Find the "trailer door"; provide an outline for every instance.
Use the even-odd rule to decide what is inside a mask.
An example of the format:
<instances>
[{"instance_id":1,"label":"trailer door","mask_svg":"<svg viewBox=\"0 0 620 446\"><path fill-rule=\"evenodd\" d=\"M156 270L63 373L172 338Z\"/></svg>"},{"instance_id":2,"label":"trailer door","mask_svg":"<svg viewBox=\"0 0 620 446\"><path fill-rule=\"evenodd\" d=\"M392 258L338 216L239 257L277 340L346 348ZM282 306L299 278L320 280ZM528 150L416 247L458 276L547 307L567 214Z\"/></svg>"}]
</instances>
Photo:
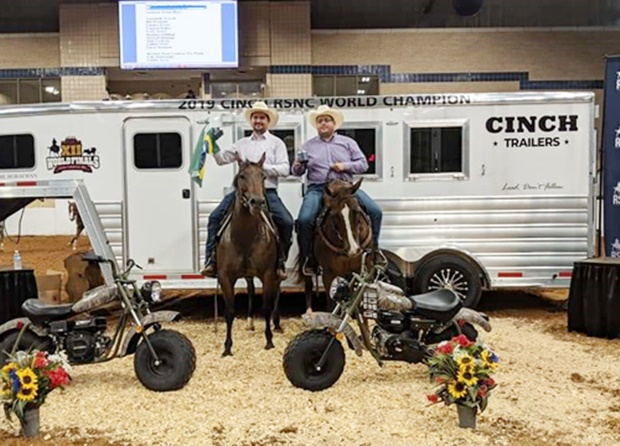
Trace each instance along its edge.
<instances>
[{"instance_id":1,"label":"trailer door","mask_svg":"<svg viewBox=\"0 0 620 446\"><path fill-rule=\"evenodd\" d=\"M176 117L163 117L161 118L137 118L127 120L124 127L125 164L126 182L125 188L126 202L125 214L127 234L126 238L127 258L132 258L148 272L191 272L195 270L194 260L194 224L192 200L193 191L188 169L191 160L190 123L186 118Z\"/></svg>"}]
</instances>

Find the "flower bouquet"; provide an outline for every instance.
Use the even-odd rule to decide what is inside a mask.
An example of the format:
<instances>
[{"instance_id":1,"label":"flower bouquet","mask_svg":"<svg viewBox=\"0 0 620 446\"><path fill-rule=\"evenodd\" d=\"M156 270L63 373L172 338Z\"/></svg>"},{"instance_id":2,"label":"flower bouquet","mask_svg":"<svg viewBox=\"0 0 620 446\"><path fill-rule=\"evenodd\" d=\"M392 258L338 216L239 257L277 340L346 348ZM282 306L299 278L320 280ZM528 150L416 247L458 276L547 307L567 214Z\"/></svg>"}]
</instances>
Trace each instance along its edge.
<instances>
[{"instance_id":1,"label":"flower bouquet","mask_svg":"<svg viewBox=\"0 0 620 446\"><path fill-rule=\"evenodd\" d=\"M57 388L64 389L70 382L70 374L71 370L67 360L59 355L51 355L44 351L35 350L31 352L18 351L8 356L8 360L0 370L0 401L3 405L5 414L10 421L13 412L21 422L23 434L27 436L37 436L39 432L39 424L38 409L44 403L47 396L51 391Z\"/></svg>"},{"instance_id":2,"label":"flower bouquet","mask_svg":"<svg viewBox=\"0 0 620 446\"><path fill-rule=\"evenodd\" d=\"M430 379L438 385L434 393L426 396L431 403L443 402L447 405L456 403L461 427L475 427L475 417L478 410L482 412L486 409L490 392L497 386L491 376L498 366L499 358L489 347L478 341L473 343L464 334L440 343L432 356L428 361Z\"/></svg>"}]
</instances>

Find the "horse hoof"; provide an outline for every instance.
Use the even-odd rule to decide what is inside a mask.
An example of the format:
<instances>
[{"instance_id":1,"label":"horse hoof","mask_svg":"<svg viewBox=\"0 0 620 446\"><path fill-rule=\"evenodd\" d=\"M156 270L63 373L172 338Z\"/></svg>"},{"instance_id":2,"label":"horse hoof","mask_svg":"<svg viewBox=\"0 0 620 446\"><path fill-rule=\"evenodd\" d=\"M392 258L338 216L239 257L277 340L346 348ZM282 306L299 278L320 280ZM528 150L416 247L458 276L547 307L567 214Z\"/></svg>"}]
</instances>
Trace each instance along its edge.
<instances>
[{"instance_id":1,"label":"horse hoof","mask_svg":"<svg viewBox=\"0 0 620 446\"><path fill-rule=\"evenodd\" d=\"M265 347L265 350L269 350L275 348L274 344L272 342L268 343Z\"/></svg>"},{"instance_id":2,"label":"horse hoof","mask_svg":"<svg viewBox=\"0 0 620 446\"><path fill-rule=\"evenodd\" d=\"M274 332L281 334L284 333L283 329L280 327L275 327L274 330Z\"/></svg>"},{"instance_id":3,"label":"horse hoof","mask_svg":"<svg viewBox=\"0 0 620 446\"><path fill-rule=\"evenodd\" d=\"M221 356L223 358L228 356L232 356L232 352L230 351L224 351Z\"/></svg>"}]
</instances>

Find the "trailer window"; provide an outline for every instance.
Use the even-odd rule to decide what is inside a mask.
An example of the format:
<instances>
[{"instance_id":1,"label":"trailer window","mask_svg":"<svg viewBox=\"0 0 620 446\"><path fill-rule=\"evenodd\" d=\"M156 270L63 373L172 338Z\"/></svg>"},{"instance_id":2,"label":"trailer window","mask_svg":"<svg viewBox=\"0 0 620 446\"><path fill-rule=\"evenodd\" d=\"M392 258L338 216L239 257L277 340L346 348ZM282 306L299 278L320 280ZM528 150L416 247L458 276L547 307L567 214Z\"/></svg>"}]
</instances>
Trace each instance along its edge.
<instances>
[{"instance_id":1,"label":"trailer window","mask_svg":"<svg viewBox=\"0 0 620 446\"><path fill-rule=\"evenodd\" d=\"M410 128L410 174L437 173L458 173L463 172L463 136L462 127L428 127L424 128Z\"/></svg>"},{"instance_id":2,"label":"trailer window","mask_svg":"<svg viewBox=\"0 0 620 446\"><path fill-rule=\"evenodd\" d=\"M296 155L295 150L295 130L291 129L271 129L268 131L275 136L281 139L285 144L287 151L290 166L292 166ZM248 137L252 134L252 130L245 129L243 133L244 137Z\"/></svg>"},{"instance_id":3,"label":"trailer window","mask_svg":"<svg viewBox=\"0 0 620 446\"><path fill-rule=\"evenodd\" d=\"M377 175L377 155L376 151L377 141L377 128L339 128L337 133L341 135L347 136L355 140L368 161L368 170L363 174L368 175Z\"/></svg>"},{"instance_id":4,"label":"trailer window","mask_svg":"<svg viewBox=\"0 0 620 446\"><path fill-rule=\"evenodd\" d=\"M34 167L35 162L34 157L35 148L34 147L34 137L30 134L20 134L18 135L4 135L0 136L0 169L9 169L30 168Z\"/></svg>"},{"instance_id":5,"label":"trailer window","mask_svg":"<svg viewBox=\"0 0 620 446\"><path fill-rule=\"evenodd\" d=\"M182 163L182 148L181 135L177 133L142 133L134 135L133 139L134 147L134 163L137 168L144 169L172 169L181 167Z\"/></svg>"}]
</instances>

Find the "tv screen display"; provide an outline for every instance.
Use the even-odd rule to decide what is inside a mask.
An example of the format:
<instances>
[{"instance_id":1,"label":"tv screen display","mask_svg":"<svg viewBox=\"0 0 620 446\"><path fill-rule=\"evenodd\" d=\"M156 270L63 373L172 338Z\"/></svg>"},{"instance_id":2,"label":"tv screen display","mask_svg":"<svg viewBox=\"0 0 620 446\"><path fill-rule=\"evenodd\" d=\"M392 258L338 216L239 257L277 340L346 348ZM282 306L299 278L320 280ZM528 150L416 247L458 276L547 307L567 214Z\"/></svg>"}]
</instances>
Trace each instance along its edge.
<instances>
[{"instance_id":1,"label":"tv screen display","mask_svg":"<svg viewBox=\"0 0 620 446\"><path fill-rule=\"evenodd\" d=\"M238 68L238 17L236 0L119 0L119 22L120 64L122 69L157 69Z\"/></svg>"}]
</instances>

